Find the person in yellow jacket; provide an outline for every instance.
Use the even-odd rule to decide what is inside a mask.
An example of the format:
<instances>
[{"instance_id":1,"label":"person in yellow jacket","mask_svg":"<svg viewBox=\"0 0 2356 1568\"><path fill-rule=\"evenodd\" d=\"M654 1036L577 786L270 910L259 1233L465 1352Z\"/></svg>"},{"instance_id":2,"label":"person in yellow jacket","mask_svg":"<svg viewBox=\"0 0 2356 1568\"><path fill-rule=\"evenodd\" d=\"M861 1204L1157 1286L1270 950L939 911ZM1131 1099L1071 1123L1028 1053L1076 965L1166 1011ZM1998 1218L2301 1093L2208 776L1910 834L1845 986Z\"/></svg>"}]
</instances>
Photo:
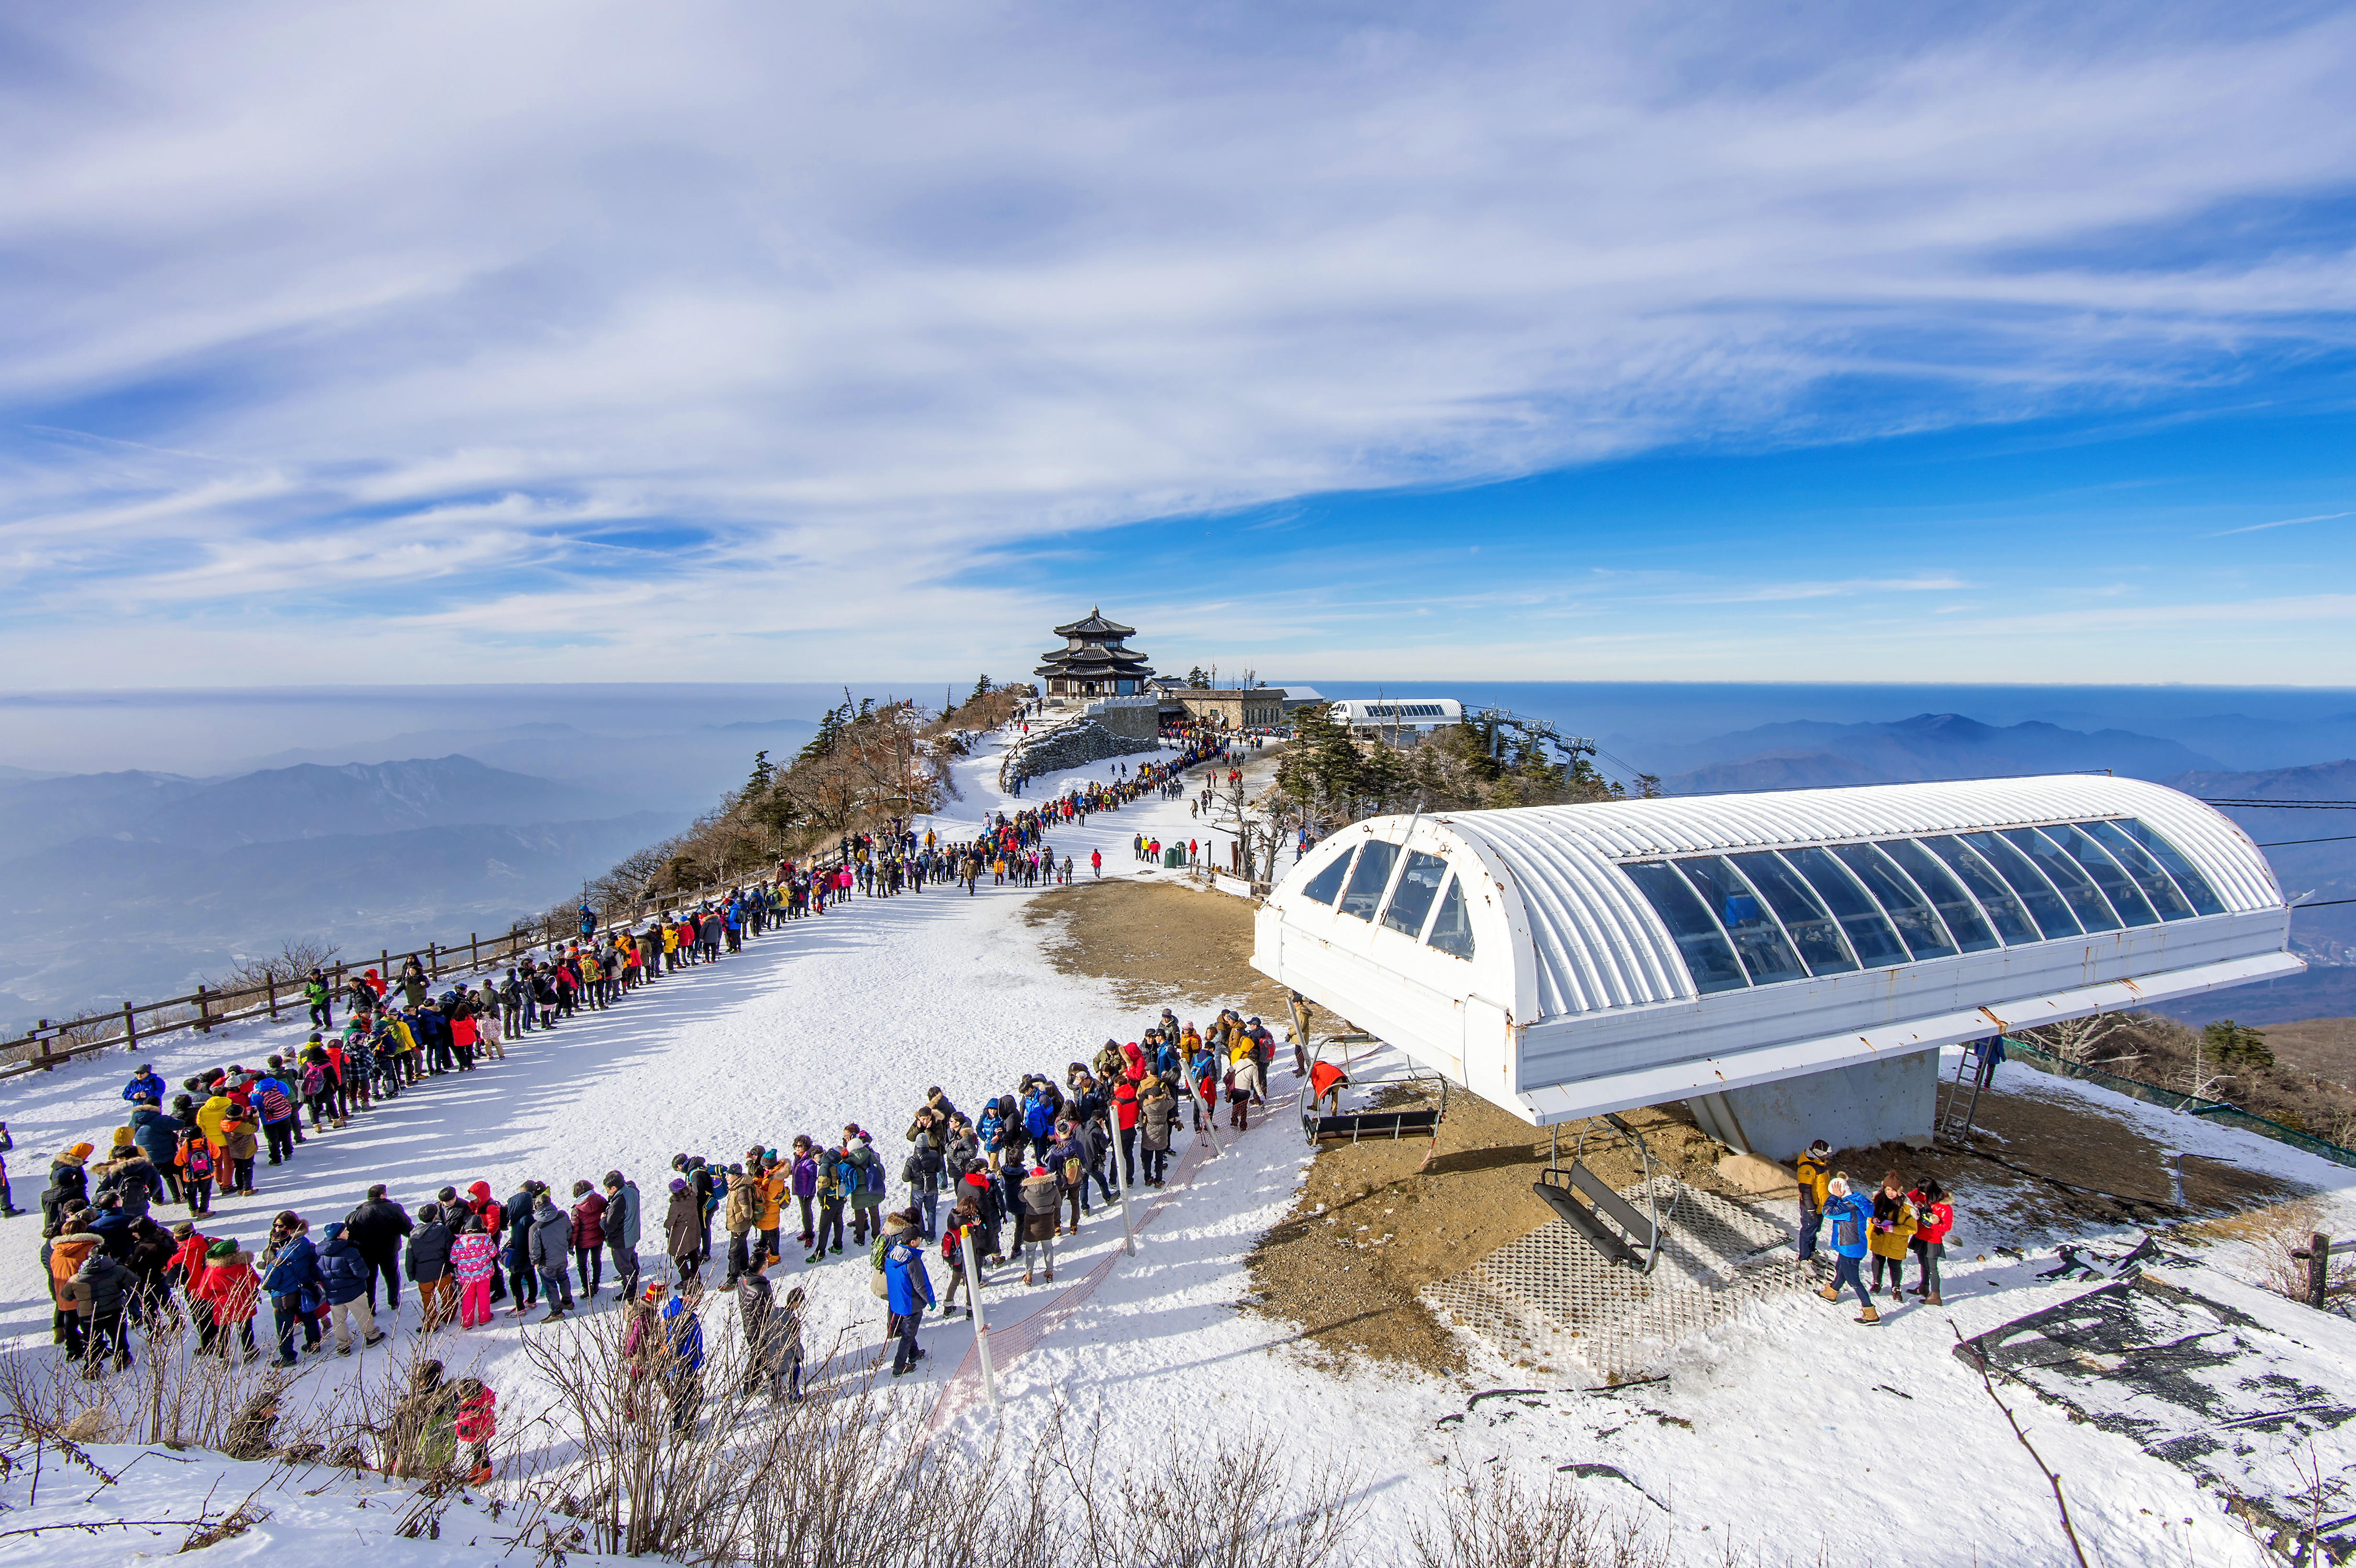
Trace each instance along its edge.
<instances>
[{"instance_id":1,"label":"person in yellow jacket","mask_svg":"<svg viewBox=\"0 0 2356 1568\"><path fill-rule=\"evenodd\" d=\"M1919 1227L1918 1216L1896 1171L1888 1172L1881 1187L1872 1199L1873 1218L1867 1243L1873 1259L1870 1289L1878 1293L1886 1271L1892 1302L1903 1303L1902 1273L1911 1241Z\"/></svg>"},{"instance_id":2,"label":"person in yellow jacket","mask_svg":"<svg viewBox=\"0 0 2356 1568\"><path fill-rule=\"evenodd\" d=\"M1800 1226L1797 1248L1800 1262L1806 1264L1815 1253L1832 1173L1831 1150L1826 1141L1818 1138L1799 1157L1796 1165L1800 1213Z\"/></svg>"},{"instance_id":3,"label":"person in yellow jacket","mask_svg":"<svg viewBox=\"0 0 2356 1568\"><path fill-rule=\"evenodd\" d=\"M221 1126L232 1103L226 1093L218 1089L195 1114L196 1124L209 1145L217 1171L226 1158L226 1140ZM225 1180L223 1189L228 1190Z\"/></svg>"},{"instance_id":4,"label":"person in yellow jacket","mask_svg":"<svg viewBox=\"0 0 2356 1568\"><path fill-rule=\"evenodd\" d=\"M765 1157L762 1172L755 1181L760 1205L758 1225L765 1254L773 1260L778 1256L778 1237L781 1222L781 1211L789 1189L788 1179L780 1168Z\"/></svg>"}]
</instances>

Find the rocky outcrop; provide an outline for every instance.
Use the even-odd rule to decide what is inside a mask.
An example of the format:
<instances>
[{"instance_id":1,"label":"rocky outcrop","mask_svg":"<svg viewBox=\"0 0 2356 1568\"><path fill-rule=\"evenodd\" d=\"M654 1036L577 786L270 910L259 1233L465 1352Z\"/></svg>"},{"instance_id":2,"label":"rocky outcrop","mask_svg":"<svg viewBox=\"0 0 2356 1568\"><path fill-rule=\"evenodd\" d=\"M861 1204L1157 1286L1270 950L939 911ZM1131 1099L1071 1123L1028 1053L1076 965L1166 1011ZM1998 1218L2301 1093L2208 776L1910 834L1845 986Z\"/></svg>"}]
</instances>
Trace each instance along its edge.
<instances>
[{"instance_id":1,"label":"rocky outcrop","mask_svg":"<svg viewBox=\"0 0 2356 1568\"><path fill-rule=\"evenodd\" d=\"M1159 740L1118 735L1093 718L1082 717L1032 734L1010 750L998 773L1001 787L1011 787L1015 780L1079 767L1092 762L1160 750Z\"/></svg>"}]
</instances>

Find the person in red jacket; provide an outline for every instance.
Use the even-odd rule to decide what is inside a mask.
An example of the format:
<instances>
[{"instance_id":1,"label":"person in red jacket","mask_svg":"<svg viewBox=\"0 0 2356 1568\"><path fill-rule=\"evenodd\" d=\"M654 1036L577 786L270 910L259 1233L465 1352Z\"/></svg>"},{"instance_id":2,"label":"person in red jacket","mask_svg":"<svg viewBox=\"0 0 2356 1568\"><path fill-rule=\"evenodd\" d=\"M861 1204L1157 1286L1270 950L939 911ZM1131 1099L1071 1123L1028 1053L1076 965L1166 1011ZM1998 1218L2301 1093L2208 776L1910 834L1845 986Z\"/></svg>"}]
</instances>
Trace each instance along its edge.
<instances>
[{"instance_id":1,"label":"person in red jacket","mask_svg":"<svg viewBox=\"0 0 2356 1568\"><path fill-rule=\"evenodd\" d=\"M1942 1306L1939 1264L1944 1256L1944 1242L1954 1222L1954 1211L1938 1181L1927 1179L1909 1195L1918 1218L1918 1227L1909 1243L1922 1271L1918 1285L1912 1294L1921 1296L1928 1306Z\"/></svg>"},{"instance_id":2,"label":"person in red jacket","mask_svg":"<svg viewBox=\"0 0 2356 1568\"><path fill-rule=\"evenodd\" d=\"M200 1325L199 1353L228 1354L233 1343L241 1348L246 1361L259 1357L252 1325L258 1300L259 1280L251 1253L239 1248L234 1240L221 1239L208 1244L205 1272L193 1295L203 1302L206 1311Z\"/></svg>"},{"instance_id":3,"label":"person in red jacket","mask_svg":"<svg viewBox=\"0 0 2356 1568\"><path fill-rule=\"evenodd\" d=\"M1137 1185L1135 1156L1139 1111L1137 1081L1125 1071L1114 1080L1111 1093L1112 1108L1118 1131L1124 1186ZM1133 1044L1124 1049L1135 1052L1139 1048Z\"/></svg>"}]
</instances>

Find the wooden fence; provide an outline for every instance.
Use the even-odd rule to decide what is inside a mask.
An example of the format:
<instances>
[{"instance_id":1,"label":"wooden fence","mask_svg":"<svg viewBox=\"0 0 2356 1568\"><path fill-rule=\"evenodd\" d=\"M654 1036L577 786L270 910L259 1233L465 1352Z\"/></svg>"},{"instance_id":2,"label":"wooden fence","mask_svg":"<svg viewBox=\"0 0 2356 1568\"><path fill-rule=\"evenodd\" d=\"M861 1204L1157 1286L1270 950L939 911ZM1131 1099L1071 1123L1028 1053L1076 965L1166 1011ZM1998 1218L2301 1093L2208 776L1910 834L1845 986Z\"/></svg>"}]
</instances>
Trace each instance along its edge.
<instances>
[{"instance_id":1,"label":"wooden fence","mask_svg":"<svg viewBox=\"0 0 2356 1568\"><path fill-rule=\"evenodd\" d=\"M0 1064L0 1079L51 1069L65 1061L114 1049L135 1053L143 1045L182 1029L209 1034L214 1026L263 1018L276 1022L284 1013L305 1016L304 976L272 976L259 984L231 990L198 985L191 994L143 1003L124 1002L118 1013L87 1014L67 1021L44 1019L18 1038L0 1043L0 1055L17 1058ZM380 948L378 960L341 958L322 969L339 1000L350 976L373 966L390 987L395 978L395 961L415 956L430 980L510 962L542 945L545 939L535 931L515 930L487 938L471 932L464 944L429 942L418 947ZM599 934L635 927L657 912L690 906L725 892L732 886L752 886L763 879L755 878L641 902L631 919L601 923Z\"/></svg>"}]
</instances>

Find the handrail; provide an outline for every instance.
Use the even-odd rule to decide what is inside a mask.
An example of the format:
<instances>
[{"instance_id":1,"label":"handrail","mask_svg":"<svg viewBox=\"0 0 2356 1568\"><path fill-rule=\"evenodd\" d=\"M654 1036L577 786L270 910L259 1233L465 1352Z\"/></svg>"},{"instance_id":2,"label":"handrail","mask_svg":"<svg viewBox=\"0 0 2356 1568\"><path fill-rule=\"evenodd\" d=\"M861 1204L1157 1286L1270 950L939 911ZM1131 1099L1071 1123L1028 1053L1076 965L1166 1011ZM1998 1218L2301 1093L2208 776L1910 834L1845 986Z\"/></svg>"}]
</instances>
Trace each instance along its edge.
<instances>
[{"instance_id":1,"label":"handrail","mask_svg":"<svg viewBox=\"0 0 2356 1568\"><path fill-rule=\"evenodd\" d=\"M283 1009L303 1010L301 978L270 976L259 985L220 990L200 984L193 993L148 1002L123 1002L119 1012L93 1013L65 1020L42 1019L21 1036L0 1043L0 1049L27 1051L23 1060L0 1064L0 1079L6 1079L118 1048L131 1053L158 1037L183 1030L209 1033L213 1027L265 1017L275 1021ZM470 932L466 944L427 942L419 946L380 948L379 977L391 983L391 954L418 957L429 981L448 974L466 973L510 961L544 943L541 932L514 929L487 938ZM659 912L704 901L733 888L756 884L768 879L757 876L721 881L639 901L630 918L603 920L593 934L603 935L638 924ZM337 959L327 973L333 993L340 997L349 975L369 967L365 960ZM837 851L830 861L812 855L812 865L840 867L845 860ZM158 1019L149 1016L193 1007L189 1016ZM546 940L550 951L575 935Z\"/></svg>"}]
</instances>

